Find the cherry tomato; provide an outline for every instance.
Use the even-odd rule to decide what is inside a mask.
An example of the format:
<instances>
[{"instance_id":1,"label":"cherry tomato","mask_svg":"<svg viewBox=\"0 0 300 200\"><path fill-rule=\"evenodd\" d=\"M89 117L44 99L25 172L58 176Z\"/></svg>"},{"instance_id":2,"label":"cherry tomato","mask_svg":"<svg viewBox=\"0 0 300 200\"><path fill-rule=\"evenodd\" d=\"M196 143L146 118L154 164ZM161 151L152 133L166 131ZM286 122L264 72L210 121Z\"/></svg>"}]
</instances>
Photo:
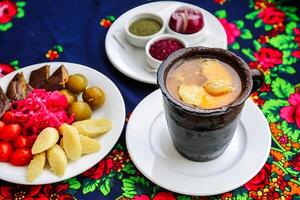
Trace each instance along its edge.
<instances>
[{"instance_id":1,"label":"cherry tomato","mask_svg":"<svg viewBox=\"0 0 300 200\"><path fill-rule=\"evenodd\" d=\"M2 121L0 121L0 128L4 127L5 125L6 124Z\"/></svg>"},{"instance_id":2,"label":"cherry tomato","mask_svg":"<svg viewBox=\"0 0 300 200\"><path fill-rule=\"evenodd\" d=\"M8 124L13 122L14 114L12 112L8 111L6 112L5 112L2 118L3 122L6 122L4 123Z\"/></svg>"},{"instance_id":3,"label":"cherry tomato","mask_svg":"<svg viewBox=\"0 0 300 200\"><path fill-rule=\"evenodd\" d=\"M18 149L12 153L10 160L11 164L12 164L16 166L27 166L30 162L31 161L33 156L31 152L31 149L27 148L22 148Z\"/></svg>"},{"instance_id":4,"label":"cherry tomato","mask_svg":"<svg viewBox=\"0 0 300 200\"><path fill-rule=\"evenodd\" d=\"M14 139L13 143L13 147L16 149L23 148L30 148L30 142L28 137L23 135L19 135Z\"/></svg>"},{"instance_id":5,"label":"cherry tomato","mask_svg":"<svg viewBox=\"0 0 300 200\"><path fill-rule=\"evenodd\" d=\"M31 135L33 136L28 136L29 142L29 146L32 147L38 136L36 135Z\"/></svg>"},{"instance_id":6,"label":"cherry tomato","mask_svg":"<svg viewBox=\"0 0 300 200\"><path fill-rule=\"evenodd\" d=\"M12 145L8 142L0 142L0 160L1 162L5 162L9 160L13 152L13 150Z\"/></svg>"},{"instance_id":7,"label":"cherry tomato","mask_svg":"<svg viewBox=\"0 0 300 200\"><path fill-rule=\"evenodd\" d=\"M21 132L21 126L18 124L9 124L1 128L0 129L0 139L1 139L5 141L10 141L16 138Z\"/></svg>"}]
</instances>

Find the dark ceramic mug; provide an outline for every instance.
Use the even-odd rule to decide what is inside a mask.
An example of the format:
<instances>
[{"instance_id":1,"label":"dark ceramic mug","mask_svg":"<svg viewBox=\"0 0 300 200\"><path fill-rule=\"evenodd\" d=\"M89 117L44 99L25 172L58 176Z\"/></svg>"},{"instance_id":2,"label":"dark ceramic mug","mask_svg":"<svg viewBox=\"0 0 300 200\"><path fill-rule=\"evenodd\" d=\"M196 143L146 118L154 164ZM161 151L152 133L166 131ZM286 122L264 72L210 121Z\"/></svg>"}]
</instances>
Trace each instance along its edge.
<instances>
[{"instance_id":1,"label":"dark ceramic mug","mask_svg":"<svg viewBox=\"0 0 300 200\"><path fill-rule=\"evenodd\" d=\"M225 150L229 144L233 136L238 123L238 120L243 107L244 103L251 93L257 90L262 84L264 80L264 76L261 71L254 69L250 70L247 64L239 57L233 53L227 50L217 48L195 47L181 49L171 54L160 66L157 73L157 81L163 95L163 101L167 125L174 145L178 152L185 157L191 160L198 161L207 161L212 160L220 156ZM166 87L166 77L170 69L187 59L191 59L194 58L213 58L227 63L237 71L242 81L242 91L239 97L232 103L224 107L213 109L201 109L188 106L174 98L168 91Z\"/></svg>"}]
</instances>

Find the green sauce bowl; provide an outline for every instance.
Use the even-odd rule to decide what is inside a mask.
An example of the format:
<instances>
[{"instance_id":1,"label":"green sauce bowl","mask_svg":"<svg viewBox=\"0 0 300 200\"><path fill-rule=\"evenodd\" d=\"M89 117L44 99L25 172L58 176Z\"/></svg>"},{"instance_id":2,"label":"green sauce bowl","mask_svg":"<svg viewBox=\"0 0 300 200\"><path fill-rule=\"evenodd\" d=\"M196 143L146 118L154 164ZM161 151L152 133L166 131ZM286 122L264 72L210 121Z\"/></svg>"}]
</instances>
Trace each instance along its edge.
<instances>
[{"instance_id":1,"label":"green sauce bowl","mask_svg":"<svg viewBox=\"0 0 300 200\"><path fill-rule=\"evenodd\" d=\"M128 19L125 24L125 37L128 42L133 45L137 47L145 47L147 42L154 37L160 34L164 33L166 27L166 23L162 17L156 14L152 13L141 13L133 16ZM161 26L161 28L156 32L150 29L144 31L148 31L153 33L154 34L146 35L139 35L131 33L134 32L132 29L131 25L139 25L143 26L147 29L143 21L140 23L143 19L147 20L146 24L147 23L151 23L151 19L154 22L158 22Z\"/></svg>"}]
</instances>

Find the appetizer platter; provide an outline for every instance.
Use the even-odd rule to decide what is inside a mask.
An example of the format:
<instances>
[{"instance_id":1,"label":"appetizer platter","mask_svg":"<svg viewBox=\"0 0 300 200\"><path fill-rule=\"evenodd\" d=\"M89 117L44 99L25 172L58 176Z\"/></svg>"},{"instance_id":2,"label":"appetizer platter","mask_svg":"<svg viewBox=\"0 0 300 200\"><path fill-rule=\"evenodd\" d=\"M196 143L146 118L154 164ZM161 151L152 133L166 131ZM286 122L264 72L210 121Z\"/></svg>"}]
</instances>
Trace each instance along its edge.
<instances>
[{"instance_id":1,"label":"appetizer platter","mask_svg":"<svg viewBox=\"0 0 300 200\"><path fill-rule=\"evenodd\" d=\"M53 62L34 65L20 69L0 79L0 172L0 179L19 184L46 184L61 181L80 174L97 163L109 152L117 141L122 131L125 119L125 108L123 99L119 91L112 81L100 73L90 68L78 64L61 62Z\"/></svg>"},{"instance_id":2,"label":"appetizer platter","mask_svg":"<svg viewBox=\"0 0 300 200\"><path fill-rule=\"evenodd\" d=\"M224 29L216 17L204 9L194 5L186 3L173 1L165 1L163 2L155 2L142 5L132 9L123 14L112 24L106 36L105 43L105 47L107 55L112 64L122 73L131 78L145 83L156 84L156 72L158 67L163 60L174 51L182 48L196 46L216 47L227 49L227 37Z\"/></svg>"}]
</instances>

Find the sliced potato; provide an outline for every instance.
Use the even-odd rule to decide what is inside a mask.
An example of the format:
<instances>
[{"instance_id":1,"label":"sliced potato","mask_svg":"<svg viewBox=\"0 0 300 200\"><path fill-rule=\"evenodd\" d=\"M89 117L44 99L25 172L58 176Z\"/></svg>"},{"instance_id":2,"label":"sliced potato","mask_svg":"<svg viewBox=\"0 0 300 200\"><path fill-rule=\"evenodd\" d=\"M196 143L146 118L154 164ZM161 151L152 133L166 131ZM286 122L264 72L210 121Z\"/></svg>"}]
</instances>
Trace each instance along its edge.
<instances>
[{"instance_id":1,"label":"sliced potato","mask_svg":"<svg viewBox=\"0 0 300 200\"><path fill-rule=\"evenodd\" d=\"M80 135L80 141L82 149L82 154L86 154L95 152L99 151L101 146L99 142L97 140L90 138L86 136Z\"/></svg>"},{"instance_id":2,"label":"sliced potato","mask_svg":"<svg viewBox=\"0 0 300 200\"><path fill-rule=\"evenodd\" d=\"M79 134L76 128L72 126L65 123L59 127L59 130L63 137L63 148L66 153L67 156L72 160L76 160L80 158L81 156L81 146L80 141Z\"/></svg>"},{"instance_id":3,"label":"sliced potato","mask_svg":"<svg viewBox=\"0 0 300 200\"><path fill-rule=\"evenodd\" d=\"M64 175L66 169L67 163L67 158L65 153L63 149L57 144L54 145L54 146L50 148L47 152L47 158L52 171L55 175L62 176Z\"/></svg>"},{"instance_id":4,"label":"sliced potato","mask_svg":"<svg viewBox=\"0 0 300 200\"><path fill-rule=\"evenodd\" d=\"M103 118L101 119L91 119L80 121L75 122L71 125L73 126L78 130L79 134L84 135L90 137L95 137L95 136L103 134L111 130L112 126L112 122L110 120Z\"/></svg>"},{"instance_id":5,"label":"sliced potato","mask_svg":"<svg viewBox=\"0 0 300 200\"><path fill-rule=\"evenodd\" d=\"M202 87L195 85L181 85L178 90L178 94L182 101L187 104L196 106L200 106L201 98L201 96L203 89Z\"/></svg>"},{"instance_id":6,"label":"sliced potato","mask_svg":"<svg viewBox=\"0 0 300 200\"><path fill-rule=\"evenodd\" d=\"M38 176L40 176L44 168L46 161L46 154L45 152L41 152L43 153L35 154L34 156L29 165L28 165L26 177L27 181L31 182L35 180Z\"/></svg>"},{"instance_id":7,"label":"sliced potato","mask_svg":"<svg viewBox=\"0 0 300 200\"><path fill-rule=\"evenodd\" d=\"M43 152L49 149L56 144L59 139L59 135L58 131L55 128L49 127L47 128L46 128L42 131L41 132L38 136L36 140L33 145L32 150L32 154L35 154Z\"/></svg>"},{"instance_id":8,"label":"sliced potato","mask_svg":"<svg viewBox=\"0 0 300 200\"><path fill-rule=\"evenodd\" d=\"M63 138L61 138L59 144L63 149Z\"/></svg>"},{"instance_id":9,"label":"sliced potato","mask_svg":"<svg viewBox=\"0 0 300 200\"><path fill-rule=\"evenodd\" d=\"M232 85L225 81L216 79L218 80L212 80L208 81L204 84L204 88L207 93L214 96L218 96L226 94L232 92L234 88L233 87Z\"/></svg>"}]
</instances>

